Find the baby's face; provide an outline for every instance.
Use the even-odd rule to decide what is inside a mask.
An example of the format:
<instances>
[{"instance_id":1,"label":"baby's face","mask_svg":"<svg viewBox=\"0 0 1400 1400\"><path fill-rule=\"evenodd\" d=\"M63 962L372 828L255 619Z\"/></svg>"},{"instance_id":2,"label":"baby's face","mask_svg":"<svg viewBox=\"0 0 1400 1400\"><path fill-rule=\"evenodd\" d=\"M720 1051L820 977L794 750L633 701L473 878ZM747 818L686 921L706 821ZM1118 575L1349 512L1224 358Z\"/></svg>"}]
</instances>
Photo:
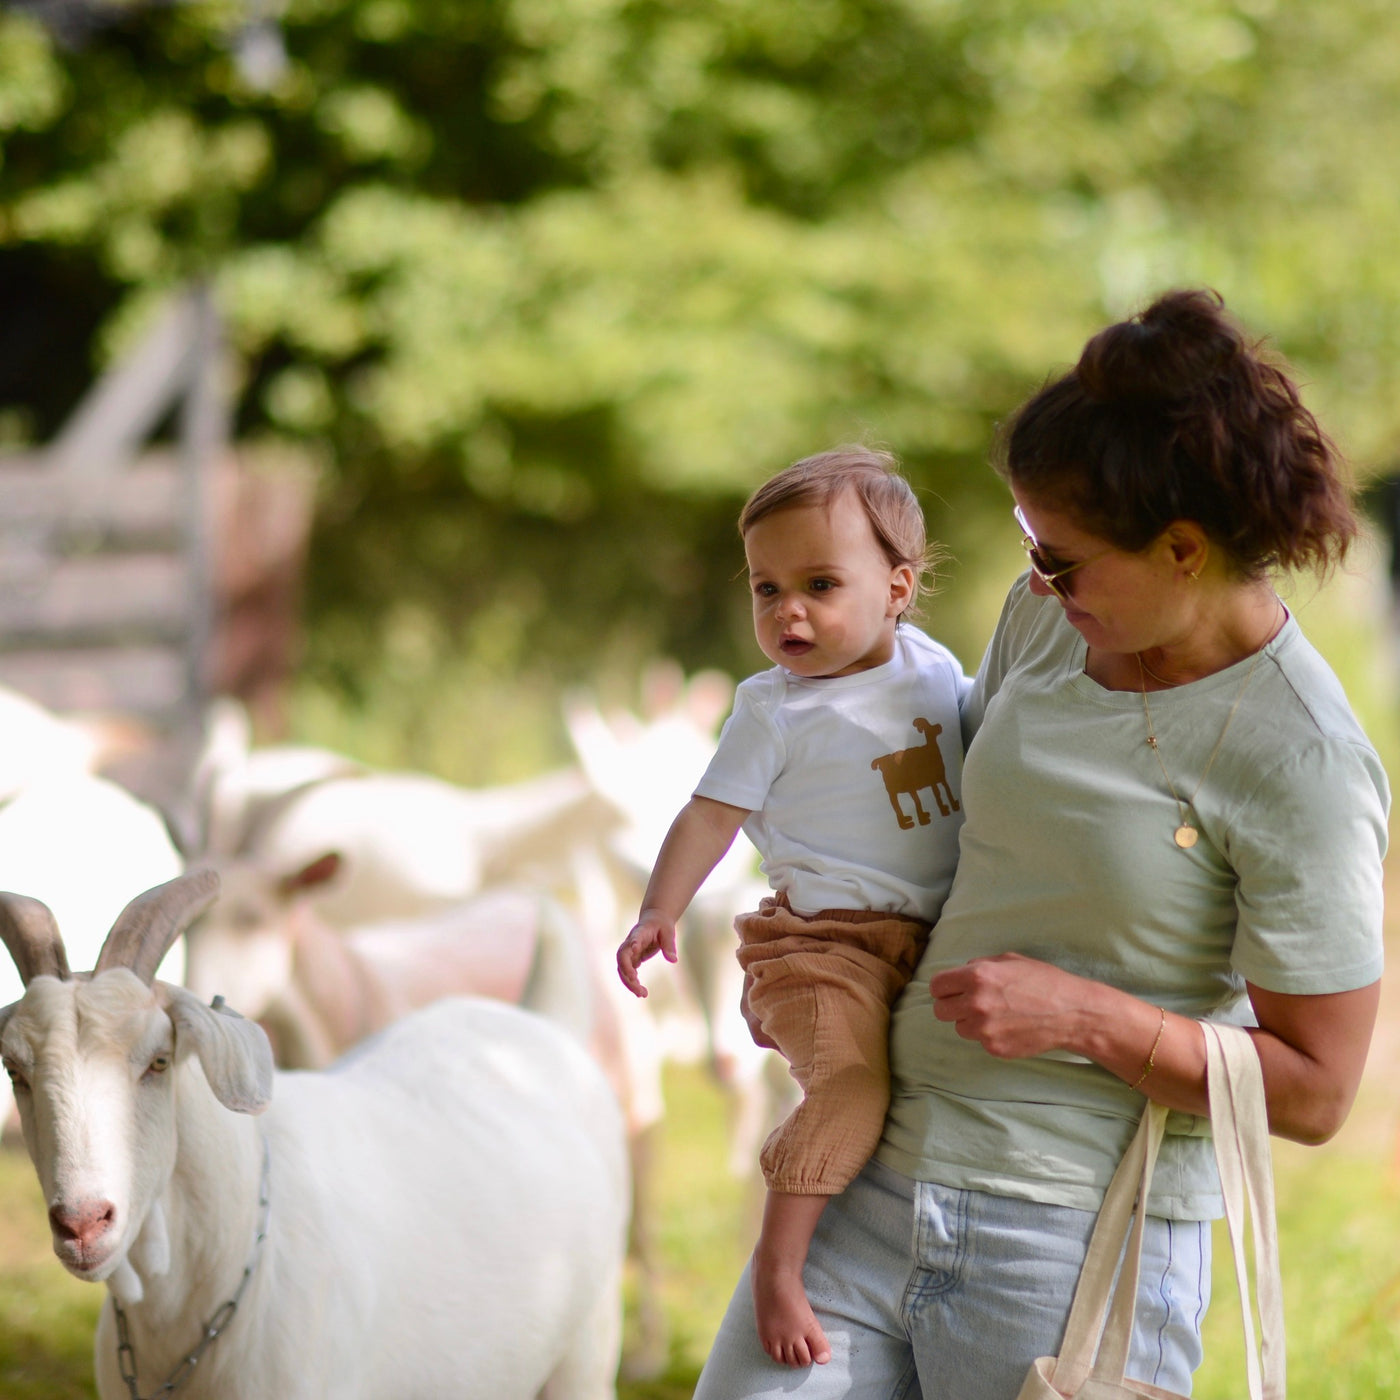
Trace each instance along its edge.
<instances>
[{"instance_id":1,"label":"baby's face","mask_svg":"<svg viewBox=\"0 0 1400 1400\"><path fill-rule=\"evenodd\" d=\"M847 489L828 507L798 506L776 512L756 522L745 535L756 637L768 659L805 678L849 675L882 664L891 658L896 624L911 595L915 575L908 565L890 565L856 493Z\"/></svg>"}]
</instances>

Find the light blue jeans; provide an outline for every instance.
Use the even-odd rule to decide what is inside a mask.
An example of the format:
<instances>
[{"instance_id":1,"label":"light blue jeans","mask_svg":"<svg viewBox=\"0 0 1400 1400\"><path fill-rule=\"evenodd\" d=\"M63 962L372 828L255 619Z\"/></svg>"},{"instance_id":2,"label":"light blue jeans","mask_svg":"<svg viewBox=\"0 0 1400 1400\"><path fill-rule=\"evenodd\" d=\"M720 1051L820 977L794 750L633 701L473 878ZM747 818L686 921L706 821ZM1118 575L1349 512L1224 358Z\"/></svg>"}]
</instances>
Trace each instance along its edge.
<instances>
[{"instance_id":1,"label":"light blue jeans","mask_svg":"<svg viewBox=\"0 0 1400 1400\"><path fill-rule=\"evenodd\" d=\"M808 1296L833 1348L829 1364L794 1370L769 1360L757 1340L747 1268L735 1291L696 1389L695 1400L754 1400L792 1396L817 1400L1014 1400L1034 1359L1058 1352L1095 1214L913 1181L874 1161L824 1211L804 1272ZM1201 1359L1200 1328L1210 1297L1210 1223L1149 1218L1145 1235L1129 1375L1186 1395Z\"/></svg>"}]
</instances>

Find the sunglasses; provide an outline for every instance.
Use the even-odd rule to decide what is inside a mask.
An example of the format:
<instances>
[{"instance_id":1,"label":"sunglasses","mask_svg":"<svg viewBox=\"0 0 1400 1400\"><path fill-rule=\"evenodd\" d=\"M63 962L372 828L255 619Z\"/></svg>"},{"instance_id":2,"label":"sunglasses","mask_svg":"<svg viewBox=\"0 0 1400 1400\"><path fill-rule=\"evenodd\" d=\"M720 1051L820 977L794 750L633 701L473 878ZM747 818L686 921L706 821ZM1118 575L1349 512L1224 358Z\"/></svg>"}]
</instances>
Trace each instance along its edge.
<instances>
[{"instance_id":1,"label":"sunglasses","mask_svg":"<svg viewBox=\"0 0 1400 1400\"><path fill-rule=\"evenodd\" d=\"M1086 558L1067 565L1061 565L1043 551L1032 533L1018 505L1013 508L1014 517L1023 534L1021 543L1034 574L1062 603L1070 600L1070 586L1064 582L1066 576L1112 552L1112 547L1100 551Z\"/></svg>"}]
</instances>

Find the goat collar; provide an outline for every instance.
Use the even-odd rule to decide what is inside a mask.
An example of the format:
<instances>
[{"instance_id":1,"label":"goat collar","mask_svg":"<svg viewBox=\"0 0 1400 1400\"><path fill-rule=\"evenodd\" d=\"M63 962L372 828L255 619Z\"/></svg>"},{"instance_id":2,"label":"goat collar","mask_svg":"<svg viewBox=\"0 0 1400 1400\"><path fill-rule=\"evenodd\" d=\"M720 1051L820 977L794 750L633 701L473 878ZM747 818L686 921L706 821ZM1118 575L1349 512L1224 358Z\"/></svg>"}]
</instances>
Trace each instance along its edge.
<instances>
[{"instance_id":1,"label":"goat collar","mask_svg":"<svg viewBox=\"0 0 1400 1400\"><path fill-rule=\"evenodd\" d=\"M147 1397L140 1396L137 1378L137 1363L125 1312L114 1295L111 1299L116 1320L119 1370L131 1400L167 1400L185 1383L209 1348L230 1323L257 1267L267 1233L270 1211L270 1150L264 1136L259 1197L259 1215L252 1246L240 1280L231 1298L223 1303L204 1326L199 1340L166 1381Z\"/></svg>"}]
</instances>

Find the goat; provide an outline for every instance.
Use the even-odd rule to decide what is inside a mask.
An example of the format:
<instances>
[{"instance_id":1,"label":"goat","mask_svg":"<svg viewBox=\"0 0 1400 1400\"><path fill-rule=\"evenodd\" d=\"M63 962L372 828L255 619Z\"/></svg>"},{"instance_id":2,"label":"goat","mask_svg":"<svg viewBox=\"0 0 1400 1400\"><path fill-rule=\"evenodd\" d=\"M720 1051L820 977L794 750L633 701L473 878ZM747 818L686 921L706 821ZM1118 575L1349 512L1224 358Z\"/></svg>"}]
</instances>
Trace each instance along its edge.
<instances>
[{"instance_id":1,"label":"goat","mask_svg":"<svg viewBox=\"0 0 1400 1400\"><path fill-rule=\"evenodd\" d=\"M478 995L514 1003L548 1016L592 1046L605 1069L610 1068L605 1006L598 1006L581 934L567 911L543 894L505 887L414 917L336 929L320 917L313 892L337 875L343 863L338 853L328 852L310 865L277 878L251 862L229 862L221 871L221 898L209 917L195 919L185 933L188 989L204 999L220 992L268 1031L279 1067L297 1069L319 1068L410 1010L450 995Z\"/></svg>"},{"instance_id":2,"label":"goat","mask_svg":"<svg viewBox=\"0 0 1400 1400\"><path fill-rule=\"evenodd\" d=\"M346 858L338 877L318 891L315 899L323 917L338 928L403 916L453 904L497 883L527 883L536 872L551 872L572 845L593 840L617 821L614 813L577 772L565 770L516 784L473 791L423 773L368 771L315 778L276 795L254 795L247 804L241 831L227 846L202 845L188 853L196 859L250 856L277 864L284 871L304 867L332 849Z\"/></svg>"},{"instance_id":3,"label":"goat","mask_svg":"<svg viewBox=\"0 0 1400 1400\"><path fill-rule=\"evenodd\" d=\"M72 933L75 960L95 958L102 934L135 893L179 874L182 861L160 814L119 785L89 770L103 756L91 730L53 715L21 696L0 687L0 722L7 737L0 767L0 889L17 889L46 902ZM23 989L11 963L0 958L0 1007L16 999ZM183 980L183 948L175 947L165 960L161 976L176 982ZM0 1133L11 1118L10 1088L0 1081Z\"/></svg>"},{"instance_id":4,"label":"goat","mask_svg":"<svg viewBox=\"0 0 1400 1400\"><path fill-rule=\"evenodd\" d=\"M921 804L918 795L921 789L930 788L941 815L948 816L960 806L947 780L945 763L937 742L942 726L917 717L912 725L926 737L924 744L877 757L871 761L871 768L881 772L890 801L901 829L912 829L916 819L905 814L899 800L900 794L908 794L913 802L918 823L925 826L932 820Z\"/></svg>"},{"instance_id":5,"label":"goat","mask_svg":"<svg viewBox=\"0 0 1400 1400\"><path fill-rule=\"evenodd\" d=\"M118 917L89 976L72 976L54 917L38 900L0 894L0 931L26 986L22 1000L0 1012L0 1054L17 1092L25 1141L48 1204L55 1253L76 1278L109 1285L95 1340L98 1396L110 1400L179 1388L188 1400L430 1400L453 1394L504 1400L600 1400L615 1393L627 1184L621 1117L597 1068L567 1032L528 1012L480 999L444 1000L402 1019L326 1073L274 1073L268 1040L255 1023L154 978L165 949L217 891L217 875L196 870L137 897Z\"/></svg>"},{"instance_id":6,"label":"goat","mask_svg":"<svg viewBox=\"0 0 1400 1400\"><path fill-rule=\"evenodd\" d=\"M278 1016L304 1027L315 1018L287 995L310 981L310 918L355 945L372 938L378 953L389 954L389 930L410 932L427 947L424 921L470 917L471 903L501 884L538 889L573 916L591 967L593 1046L622 1098L631 1143L637 1199L633 1222L639 1317L624 1366L629 1377L648 1377L663 1368L669 1350L658 1299L660 1268L647 1179L664 1113L662 1061L710 1054L733 1105L735 1165L752 1174L761 1141L792 1103L785 1065L754 1046L738 1014L739 970L733 955L732 915L756 902L767 886L753 879L754 852L743 842L698 898L686 920L687 947L713 943L714 955L686 956L685 979L706 968L699 1005L683 977L643 1006L624 991L615 975L615 946L632 919L664 829L714 748L713 728L732 697L732 683L711 673L682 686L683 705L664 695L643 720L602 716L580 697L566 715L579 764L522 783L466 790L428 775L362 770L323 751L254 749L232 712L218 716L199 775L202 839L187 852L192 860L218 866L228 894L188 937L191 983L205 988L206 949L256 946L247 932L257 923L280 929L277 940L257 940L257 962L283 985ZM339 957L317 929L314 940L324 954L315 977L351 985L344 971L365 961ZM653 689L674 691L673 670L655 669ZM330 872L308 884L305 876L332 854L339 858ZM262 1015L251 996L242 1009ZM299 950L303 972L289 965Z\"/></svg>"}]
</instances>

